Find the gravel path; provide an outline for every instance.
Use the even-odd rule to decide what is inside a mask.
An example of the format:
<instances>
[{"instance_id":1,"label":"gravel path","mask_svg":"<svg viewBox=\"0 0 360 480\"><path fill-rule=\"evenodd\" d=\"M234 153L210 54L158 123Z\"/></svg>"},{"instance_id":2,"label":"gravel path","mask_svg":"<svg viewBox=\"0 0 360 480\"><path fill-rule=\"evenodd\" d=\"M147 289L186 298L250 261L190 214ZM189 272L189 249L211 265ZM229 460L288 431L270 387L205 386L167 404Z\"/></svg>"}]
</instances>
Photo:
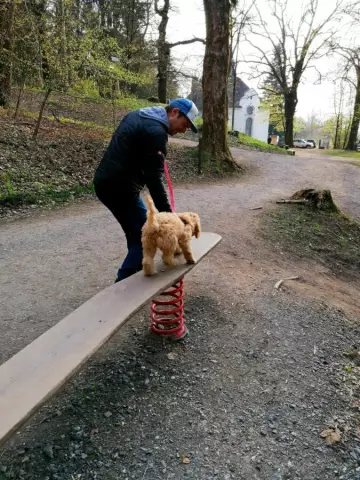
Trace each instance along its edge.
<instances>
[{"instance_id":1,"label":"gravel path","mask_svg":"<svg viewBox=\"0 0 360 480\"><path fill-rule=\"evenodd\" d=\"M284 197L303 187L330 188L336 201L345 212L359 219L360 205L360 169L354 165L317 155L278 156L234 150L240 161L250 166L249 173L239 182L197 187L185 186L176 190L177 210L198 210L204 231L214 231L224 236L221 245L186 278L186 314L192 336L182 345L168 345L148 333L148 310L142 311L91 360L54 400L44 407L24 429L0 453L0 479L137 479L141 480L172 479L307 479L360 479L360 439L355 428L359 413L351 405L357 393L350 373L346 373L343 352L360 340L358 326L331 304L332 297L323 285L319 299L286 286L282 291L274 291L274 284L279 278L307 268L263 242L258 232L258 220L262 212L250 209L260 205L266 209L273 200ZM124 253L122 233L110 214L94 200L27 219L1 221L0 226L0 364L113 280L117 266ZM341 429L342 442L329 448L319 434L325 427L336 425ZM334 283L325 270L313 265L312 269ZM343 284L344 295L358 286Z\"/></svg>"}]
</instances>

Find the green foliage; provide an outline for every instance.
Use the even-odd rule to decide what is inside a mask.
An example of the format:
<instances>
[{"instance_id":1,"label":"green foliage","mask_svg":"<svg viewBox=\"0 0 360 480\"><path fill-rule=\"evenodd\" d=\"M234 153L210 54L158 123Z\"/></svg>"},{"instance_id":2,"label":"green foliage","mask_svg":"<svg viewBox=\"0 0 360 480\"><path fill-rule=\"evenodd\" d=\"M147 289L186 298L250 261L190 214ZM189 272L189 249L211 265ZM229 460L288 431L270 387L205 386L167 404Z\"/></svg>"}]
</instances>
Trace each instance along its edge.
<instances>
[{"instance_id":1,"label":"green foliage","mask_svg":"<svg viewBox=\"0 0 360 480\"><path fill-rule=\"evenodd\" d=\"M340 150L341 148L345 148L347 141L349 133L351 122L351 116L340 113L331 117L324 122L322 128L322 135L326 136L330 135L332 143L335 149Z\"/></svg>"},{"instance_id":2,"label":"green foliage","mask_svg":"<svg viewBox=\"0 0 360 480\"><path fill-rule=\"evenodd\" d=\"M79 78L75 83L68 91L69 94L74 94L78 96L81 96L93 98L98 98L99 96L99 92L98 87L94 79L87 79Z\"/></svg>"},{"instance_id":3,"label":"green foliage","mask_svg":"<svg viewBox=\"0 0 360 480\"><path fill-rule=\"evenodd\" d=\"M199 116L198 115L195 119L194 123L197 128L204 126L203 125L203 118Z\"/></svg>"},{"instance_id":4,"label":"green foliage","mask_svg":"<svg viewBox=\"0 0 360 480\"><path fill-rule=\"evenodd\" d=\"M156 77L155 44L145 41L145 35L148 27L150 3L139 0L124 0L120 2L102 2L96 6L92 4L84 5L82 1L64 0L39 0L26 2L14 0L15 15L13 25L7 29L5 25L0 25L0 39L3 35L6 41L12 45L13 51L1 50L0 64L7 68L11 65L13 86L24 83L53 91L81 91L90 97L100 93L112 99L125 91L135 93L137 87L143 87L153 83ZM0 2L0 18L7 10L7 2ZM111 18L112 26L107 25Z\"/></svg>"},{"instance_id":5,"label":"green foliage","mask_svg":"<svg viewBox=\"0 0 360 480\"><path fill-rule=\"evenodd\" d=\"M268 80L268 83L264 83L262 87L263 91L261 106L264 110L269 110L270 112L269 122L270 126L274 132L283 133L285 129L284 108L284 104L283 95L280 93L276 93L272 84Z\"/></svg>"},{"instance_id":6,"label":"green foliage","mask_svg":"<svg viewBox=\"0 0 360 480\"><path fill-rule=\"evenodd\" d=\"M5 195L10 197L14 195L14 188L12 182L13 171L11 168L7 171L5 171L0 174L0 185L3 184L4 186Z\"/></svg>"},{"instance_id":7,"label":"green foliage","mask_svg":"<svg viewBox=\"0 0 360 480\"><path fill-rule=\"evenodd\" d=\"M303 118L299 117L294 117L294 127L293 125L294 133L295 135L300 133L300 132L304 131L306 124Z\"/></svg>"}]
</instances>

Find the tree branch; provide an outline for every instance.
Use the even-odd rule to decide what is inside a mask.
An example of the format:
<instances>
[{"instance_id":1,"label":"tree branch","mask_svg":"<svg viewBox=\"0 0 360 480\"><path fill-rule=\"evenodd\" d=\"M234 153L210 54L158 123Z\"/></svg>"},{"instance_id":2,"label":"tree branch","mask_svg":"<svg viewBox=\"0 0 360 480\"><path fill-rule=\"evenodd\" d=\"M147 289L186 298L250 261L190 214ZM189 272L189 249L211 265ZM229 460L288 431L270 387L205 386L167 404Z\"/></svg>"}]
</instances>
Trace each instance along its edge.
<instances>
[{"instance_id":1,"label":"tree branch","mask_svg":"<svg viewBox=\"0 0 360 480\"><path fill-rule=\"evenodd\" d=\"M187 40L171 43L168 44L169 48L172 48L180 45L184 45L191 44L197 42L199 42L205 45L206 45L206 41L203 39L201 38L195 37L192 39Z\"/></svg>"}]
</instances>

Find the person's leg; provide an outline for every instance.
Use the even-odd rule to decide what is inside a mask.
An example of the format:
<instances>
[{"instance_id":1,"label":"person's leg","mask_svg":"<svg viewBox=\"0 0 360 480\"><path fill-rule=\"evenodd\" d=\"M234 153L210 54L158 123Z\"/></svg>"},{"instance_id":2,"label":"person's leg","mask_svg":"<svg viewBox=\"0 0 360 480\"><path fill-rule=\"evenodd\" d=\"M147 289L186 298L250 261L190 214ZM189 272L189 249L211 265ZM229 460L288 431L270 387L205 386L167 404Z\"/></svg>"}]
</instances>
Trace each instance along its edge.
<instances>
[{"instance_id":1,"label":"person's leg","mask_svg":"<svg viewBox=\"0 0 360 480\"><path fill-rule=\"evenodd\" d=\"M136 273L142 269L142 264L143 252L141 238L141 234L142 228L146 221L146 208L140 196L137 199L128 211L129 215L127 222L129 226L126 234L128 250L128 253L121 267L119 268L116 281L120 281Z\"/></svg>"},{"instance_id":2,"label":"person's leg","mask_svg":"<svg viewBox=\"0 0 360 480\"><path fill-rule=\"evenodd\" d=\"M96 194L100 201L109 209L120 224L126 236L127 241L128 253L123 263L119 269L116 281L122 280L134 274L142 269L142 254L141 233L142 227L146 220L146 208L140 196L141 195L131 195L127 196L119 195L114 188L109 188L109 185L104 188L100 188L96 186L95 189Z\"/></svg>"}]
</instances>

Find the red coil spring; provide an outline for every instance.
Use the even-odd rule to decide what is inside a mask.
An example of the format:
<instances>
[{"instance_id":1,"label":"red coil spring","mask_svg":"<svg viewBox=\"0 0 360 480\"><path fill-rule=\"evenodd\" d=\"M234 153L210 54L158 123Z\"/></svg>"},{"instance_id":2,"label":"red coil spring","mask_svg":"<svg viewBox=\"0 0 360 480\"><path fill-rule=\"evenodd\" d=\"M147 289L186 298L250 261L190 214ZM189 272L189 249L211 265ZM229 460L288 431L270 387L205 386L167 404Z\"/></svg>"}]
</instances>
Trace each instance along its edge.
<instances>
[{"instance_id":1,"label":"red coil spring","mask_svg":"<svg viewBox=\"0 0 360 480\"><path fill-rule=\"evenodd\" d=\"M167 300L153 300L151 307L151 329L155 334L171 336L175 339L183 338L187 333L187 329L184 323L184 279L182 278L178 282L168 289L160 294L161 297L167 297Z\"/></svg>"}]
</instances>

